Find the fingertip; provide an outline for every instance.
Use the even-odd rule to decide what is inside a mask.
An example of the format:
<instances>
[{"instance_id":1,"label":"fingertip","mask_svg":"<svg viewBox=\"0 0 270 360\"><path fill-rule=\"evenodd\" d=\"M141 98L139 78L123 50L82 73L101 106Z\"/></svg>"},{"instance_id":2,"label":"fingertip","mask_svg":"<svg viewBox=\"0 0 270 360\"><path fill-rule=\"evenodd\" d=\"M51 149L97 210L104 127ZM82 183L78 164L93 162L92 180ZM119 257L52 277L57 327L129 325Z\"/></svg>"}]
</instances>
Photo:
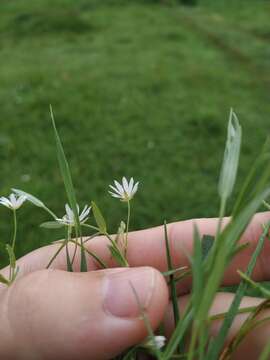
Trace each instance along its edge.
<instances>
[{"instance_id":1,"label":"fingertip","mask_svg":"<svg viewBox=\"0 0 270 360\"><path fill-rule=\"evenodd\" d=\"M147 310L148 317L153 329L156 329L163 319L169 302L169 293L167 285L164 276L158 270L154 269L153 270L155 279L155 283L150 304Z\"/></svg>"}]
</instances>

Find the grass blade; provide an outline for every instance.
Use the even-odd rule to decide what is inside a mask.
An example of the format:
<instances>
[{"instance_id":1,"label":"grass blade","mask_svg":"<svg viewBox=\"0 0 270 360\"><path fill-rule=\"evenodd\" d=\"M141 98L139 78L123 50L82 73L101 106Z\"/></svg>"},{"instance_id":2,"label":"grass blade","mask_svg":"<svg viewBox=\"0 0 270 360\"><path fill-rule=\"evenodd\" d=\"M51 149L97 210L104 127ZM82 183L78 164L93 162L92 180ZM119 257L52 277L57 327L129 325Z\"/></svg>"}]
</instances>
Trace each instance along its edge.
<instances>
[{"instance_id":1,"label":"grass blade","mask_svg":"<svg viewBox=\"0 0 270 360\"><path fill-rule=\"evenodd\" d=\"M76 226L75 225L76 238L81 237L81 232L79 216L74 188L70 170L68 162L66 158L62 143L57 130L55 122L54 115L52 110L52 106L50 106L50 111L52 123L54 131L55 138L57 151L57 156L66 191L67 197L75 218L75 222ZM85 254L83 247L81 247L81 272L87 271L87 266Z\"/></svg>"},{"instance_id":2,"label":"grass blade","mask_svg":"<svg viewBox=\"0 0 270 360\"><path fill-rule=\"evenodd\" d=\"M239 286L232 303L225 317L224 321L214 342L209 350L208 357L209 360L213 360L217 358L218 355L221 350L223 345L234 318L237 314L242 299L248 286L248 284L244 281L242 281ZM251 276L253 271L256 264L256 261L261 252L262 251L265 239L269 232L270 227L270 223L265 227L263 232L259 240L256 248L254 252L248 265L247 270L245 274L249 277Z\"/></svg>"},{"instance_id":3,"label":"grass blade","mask_svg":"<svg viewBox=\"0 0 270 360\"><path fill-rule=\"evenodd\" d=\"M191 309L187 314L186 316L182 317L181 321L179 321L167 345L162 357L163 360L170 360L173 356L179 344L183 339L187 332L191 324L193 317L193 312Z\"/></svg>"},{"instance_id":4,"label":"grass blade","mask_svg":"<svg viewBox=\"0 0 270 360\"><path fill-rule=\"evenodd\" d=\"M179 310L177 293L176 288L176 284L174 280L174 272L169 275L171 295L173 307L174 318L175 326L176 326L180 319L180 314ZM174 270L172 263L172 260L169 243L166 220L164 223L164 230L166 247L166 251L167 261L168 271L171 272Z\"/></svg>"}]
</instances>

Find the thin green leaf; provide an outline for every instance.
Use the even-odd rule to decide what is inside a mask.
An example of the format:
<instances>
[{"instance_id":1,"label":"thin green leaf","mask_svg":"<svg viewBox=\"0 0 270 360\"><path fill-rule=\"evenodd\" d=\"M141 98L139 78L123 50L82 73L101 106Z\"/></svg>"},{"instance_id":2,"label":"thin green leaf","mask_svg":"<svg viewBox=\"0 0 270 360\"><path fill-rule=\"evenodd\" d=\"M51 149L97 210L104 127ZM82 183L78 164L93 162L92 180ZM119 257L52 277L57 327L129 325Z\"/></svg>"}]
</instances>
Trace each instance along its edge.
<instances>
[{"instance_id":1,"label":"thin green leaf","mask_svg":"<svg viewBox=\"0 0 270 360\"><path fill-rule=\"evenodd\" d=\"M46 265L46 269L48 269L59 254L65 246L66 244L66 240L63 240L61 244L57 251L55 253L50 260L47 266Z\"/></svg>"},{"instance_id":2,"label":"thin green leaf","mask_svg":"<svg viewBox=\"0 0 270 360\"><path fill-rule=\"evenodd\" d=\"M229 359L231 358L231 354L235 351L243 340L250 332L255 330L255 328L256 328L265 324L265 323L269 323L270 317L264 317L260 319L257 318L259 314L263 311L267 309L269 309L269 300L267 300L262 303L259 306L255 307L255 311L252 312L242 325L240 329L233 338L224 350L221 357L221 360Z\"/></svg>"},{"instance_id":3,"label":"thin green leaf","mask_svg":"<svg viewBox=\"0 0 270 360\"><path fill-rule=\"evenodd\" d=\"M183 271L183 273L178 276L175 276L175 282L178 282L191 275L192 272L191 269L186 269L188 270Z\"/></svg>"},{"instance_id":4,"label":"thin green leaf","mask_svg":"<svg viewBox=\"0 0 270 360\"><path fill-rule=\"evenodd\" d=\"M120 266L125 267L127 266L127 262L123 256L115 246L111 245L108 246L112 256Z\"/></svg>"},{"instance_id":5,"label":"thin green leaf","mask_svg":"<svg viewBox=\"0 0 270 360\"><path fill-rule=\"evenodd\" d=\"M181 321L179 321L167 345L165 350L162 355L162 359L165 360L169 360L171 359L179 344L183 339L187 332L187 331L191 324L193 317L193 313L192 308L187 314L186 316L182 317Z\"/></svg>"},{"instance_id":6,"label":"thin green leaf","mask_svg":"<svg viewBox=\"0 0 270 360\"><path fill-rule=\"evenodd\" d=\"M184 271L188 270L187 269L187 267L185 266L181 267L179 267L174 269L163 272L161 272L163 276L167 277L166 276L174 275L179 272Z\"/></svg>"},{"instance_id":7,"label":"thin green leaf","mask_svg":"<svg viewBox=\"0 0 270 360\"><path fill-rule=\"evenodd\" d=\"M18 195L21 196L25 196L26 199L33 204L38 207L44 208L45 207L46 207L44 203L36 197L31 194L28 193L22 190L14 188L12 188L12 191Z\"/></svg>"},{"instance_id":8,"label":"thin green leaf","mask_svg":"<svg viewBox=\"0 0 270 360\"><path fill-rule=\"evenodd\" d=\"M254 289L259 290L264 297L269 298L270 298L270 290L265 287L259 283L257 283L251 279L248 275L239 270L238 271L238 272L242 279L252 286Z\"/></svg>"},{"instance_id":9,"label":"thin green leaf","mask_svg":"<svg viewBox=\"0 0 270 360\"><path fill-rule=\"evenodd\" d=\"M204 351L206 344L208 331L205 325L203 331L200 332L201 326L204 324L197 322L197 312L199 311L203 292L205 284L205 271L204 266L202 249L202 245L199 232L195 223L194 228L193 243L194 253L191 260L192 272L192 289L191 300L194 313L194 322L192 331L192 335L189 350L188 359L193 359L194 357L196 343L199 342L199 355L198 359L203 358ZM205 321L204 325L207 323Z\"/></svg>"},{"instance_id":10,"label":"thin green leaf","mask_svg":"<svg viewBox=\"0 0 270 360\"><path fill-rule=\"evenodd\" d=\"M193 305L194 313L196 319L196 313L198 309L201 302L202 295L205 284L204 278L203 257L203 256L200 237L196 223L194 226L194 233L193 237L194 241L193 244L194 252L191 263L192 267L192 297L191 297Z\"/></svg>"},{"instance_id":11,"label":"thin green leaf","mask_svg":"<svg viewBox=\"0 0 270 360\"><path fill-rule=\"evenodd\" d=\"M223 162L221 170L218 188L220 197L223 199L227 199L231 194L235 183L237 172L240 152L242 132L241 127L236 115L231 108L229 121L228 126L227 140L225 149Z\"/></svg>"},{"instance_id":12,"label":"thin green leaf","mask_svg":"<svg viewBox=\"0 0 270 360\"><path fill-rule=\"evenodd\" d=\"M96 203L92 201L91 204L93 212L94 217L98 227L101 234L105 234L107 232L107 228L105 220L100 210L96 204Z\"/></svg>"},{"instance_id":13,"label":"thin green leaf","mask_svg":"<svg viewBox=\"0 0 270 360\"><path fill-rule=\"evenodd\" d=\"M228 311L220 329L214 343L213 343L209 350L207 359L211 360L215 360L219 353L222 348L234 318L236 316L242 299L248 286L248 284L244 281L242 281L239 286L236 293L233 301ZM262 234L259 239L258 243L249 263L245 274L249 277L252 275L257 259L261 252L264 244L265 238L268 234L270 227L270 222L265 228Z\"/></svg>"},{"instance_id":14,"label":"thin green leaf","mask_svg":"<svg viewBox=\"0 0 270 360\"><path fill-rule=\"evenodd\" d=\"M180 315L178 303L178 299L175 281L174 280L174 274L170 274L170 284L171 296L173 307L174 319L175 325L177 324L180 319ZM165 239L166 251L167 261L168 271L170 271L174 270L173 267L169 241L168 236L166 220L164 223L164 231Z\"/></svg>"},{"instance_id":15,"label":"thin green leaf","mask_svg":"<svg viewBox=\"0 0 270 360\"><path fill-rule=\"evenodd\" d=\"M41 224L40 223L40 227L48 229L56 229L64 227L64 224L62 224L56 221L47 221L49 222L45 222Z\"/></svg>"},{"instance_id":16,"label":"thin green leaf","mask_svg":"<svg viewBox=\"0 0 270 360\"><path fill-rule=\"evenodd\" d=\"M21 196L25 196L26 199L34 205L38 207L42 208L50 214L53 218L57 218L57 217L42 201L36 197L31 194L28 193L22 190L14 188L12 188L12 191L18 195Z\"/></svg>"},{"instance_id":17,"label":"thin green leaf","mask_svg":"<svg viewBox=\"0 0 270 360\"><path fill-rule=\"evenodd\" d=\"M52 109L51 105L50 107L50 111L52 123L54 131L55 139L56 143L57 155L59 165L63 179L66 191L67 196L72 210L75 217L75 221L78 229L80 224L78 211L74 188L70 171L69 165L66 158L62 144L56 126Z\"/></svg>"},{"instance_id":18,"label":"thin green leaf","mask_svg":"<svg viewBox=\"0 0 270 360\"><path fill-rule=\"evenodd\" d=\"M56 143L57 155L58 160L66 191L69 203L73 212L75 220L75 226L76 238L81 237L81 232L80 223L75 192L73 184L70 170L59 135L56 126L53 111L50 105L50 111L52 123L54 131L55 139ZM81 247L81 264L80 268L81 272L87 272L87 265L85 253L83 247Z\"/></svg>"}]
</instances>

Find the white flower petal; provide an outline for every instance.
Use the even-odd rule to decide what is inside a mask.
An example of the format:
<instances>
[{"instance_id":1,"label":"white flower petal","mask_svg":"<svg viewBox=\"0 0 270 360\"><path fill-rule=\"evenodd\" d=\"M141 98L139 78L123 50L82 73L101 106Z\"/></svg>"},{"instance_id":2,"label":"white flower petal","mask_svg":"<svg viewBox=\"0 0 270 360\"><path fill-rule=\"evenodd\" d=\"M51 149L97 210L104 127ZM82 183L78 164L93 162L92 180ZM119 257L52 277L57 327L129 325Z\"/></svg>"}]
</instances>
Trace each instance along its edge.
<instances>
[{"instance_id":1,"label":"white flower petal","mask_svg":"<svg viewBox=\"0 0 270 360\"><path fill-rule=\"evenodd\" d=\"M14 208L15 206L16 208L17 203L17 199L15 195L12 193L11 193L9 197L10 201L10 202Z\"/></svg>"},{"instance_id":2,"label":"white flower petal","mask_svg":"<svg viewBox=\"0 0 270 360\"><path fill-rule=\"evenodd\" d=\"M133 176L130 180L129 185L129 189L128 190L130 195L132 193L133 185L134 185L134 181Z\"/></svg>"},{"instance_id":3,"label":"white flower petal","mask_svg":"<svg viewBox=\"0 0 270 360\"><path fill-rule=\"evenodd\" d=\"M68 219L70 220L74 218L74 216L73 212L68 204L65 205L65 206L67 218Z\"/></svg>"},{"instance_id":4,"label":"white flower petal","mask_svg":"<svg viewBox=\"0 0 270 360\"><path fill-rule=\"evenodd\" d=\"M115 180L114 181L114 182L119 192L122 193L124 192L123 186L118 182Z\"/></svg>"},{"instance_id":5,"label":"white flower petal","mask_svg":"<svg viewBox=\"0 0 270 360\"><path fill-rule=\"evenodd\" d=\"M86 220L86 219L89 214L91 207L90 207L87 205L86 204L82 212L79 217L80 221Z\"/></svg>"},{"instance_id":6,"label":"white flower petal","mask_svg":"<svg viewBox=\"0 0 270 360\"><path fill-rule=\"evenodd\" d=\"M5 206L8 207L10 207L11 203L10 202L7 198L3 197L0 198L0 203Z\"/></svg>"},{"instance_id":7,"label":"white flower petal","mask_svg":"<svg viewBox=\"0 0 270 360\"><path fill-rule=\"evenodd\" d=\"M110 195L116 198L122 198L122 196L114 193L110 191L108 191Z\"/></svg>"},{"instance_id":8,"label":"white flower petal","mask_svg":"<svg viewBox=\"0 0 270 360\"><path fill-rule=\"evenodd\" d=\"M167 339L163 336L155 336L154 340L155 342L156 347L159 349L162 349L160 348L164 347L166 340Z\"/></svg>"},{"instance_id":9,"label":"white flower petal","mask_svg":"<svg viewBox=\"0 0 270 360\"><path fill-rule=\"evenodd\" d=\"M121 192L113 186L111 185L108 186L115 192L120 195L121 195Z\"/></svg>"},{"instance_id":10,"label":"white flower petal","mask_svg":"<svg viewBox=\"0 0 270 360\"><path fill-rule=\"evenodd\" d=\"M132 192L132 196L135 195L136 191L137 193L139 182L137 182L134 186Z\"/></svg>"},{"instance_id":11,"label":"white flower petal","mask_svg":"<svg viewBox=\"0 0 270 360\"><path fill-rule=\"evenodd\" d=\"M123 177L122 180L122 185L126 194L130 193L129 192L129 185L127 180L126 177Z\"/></svg>"}]
</instances>

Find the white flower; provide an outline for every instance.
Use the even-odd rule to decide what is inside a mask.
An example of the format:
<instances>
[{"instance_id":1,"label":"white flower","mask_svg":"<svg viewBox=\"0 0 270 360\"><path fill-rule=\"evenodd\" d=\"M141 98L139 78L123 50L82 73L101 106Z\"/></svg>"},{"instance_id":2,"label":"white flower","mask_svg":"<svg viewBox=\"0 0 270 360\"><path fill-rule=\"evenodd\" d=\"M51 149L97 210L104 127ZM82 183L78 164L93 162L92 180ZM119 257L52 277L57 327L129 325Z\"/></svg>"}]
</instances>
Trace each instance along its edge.
<instances>
[{"instance_id":1,"label":"white flower","mask_svg":"<svg viewBox=\"0 0 270 360\"><path fill-rule=\"evenodd\" d=\"M71 226L75 226L75 216L72 210L69 206L68 204L65 205L66 213L62 218L56 218L56 221L64 225ZM85 206L81 213L82 214L79 214L80 212L79 206L77 203L77 210L79 215L79 220L81 224L82 224L87 221L89 213L91 209L92 208L86 205Z\"/></svg>"},{"instance_id":2,"label":"white flower","mask_svg":"<svg viewBox=\"0 0 270 360\"><path fill-rule=\"evenodd\" d=\"M129 182L127 180L124 176L122 179L122 184L121 184L115 180L114 181L115 186L110 185L110 187L113 191L114 192L110 191L109 192L113 197L121 199L123 201L127 201L131 200L137 191L139 182L138 182L134 184L134 180L132 177Z\"/></svg>"},{"instance_id":3,"label":"white flower","mask_svg":"<svg viewBox=\"0 0 270 360\"><path fill-rule=\"evenodd\" d=\"M163 336L155 336L154 339L155 344L158 349L162 349L160 348L164 347L166 340L167 339Z\"/></svg>"},{"instance_id":4,"label":"white flower","mask_svg":"<svg viewBox=\"0 0 270 360\"><path fill-rule=\"evenodd\" d=\"M146 341L142 344L142 346L151 350L158 349L160 350L165 345L166 339L164 336L154 336L154 338L148 337Z\"/></svg>"},{"instance_id":5,"label":"white flower","mask_svg":"<svg viewBox=\"0 0 270 360\"><path fill-rule=\"evenodd\" d=\"M16 210L20 208L25 201L26 199L27 198L23 195L19 196L19 195L12 193L11 193L9 197L0 197L0 205L3 205L9 208L9 209Z\"/></svg>"}]
</instances>

